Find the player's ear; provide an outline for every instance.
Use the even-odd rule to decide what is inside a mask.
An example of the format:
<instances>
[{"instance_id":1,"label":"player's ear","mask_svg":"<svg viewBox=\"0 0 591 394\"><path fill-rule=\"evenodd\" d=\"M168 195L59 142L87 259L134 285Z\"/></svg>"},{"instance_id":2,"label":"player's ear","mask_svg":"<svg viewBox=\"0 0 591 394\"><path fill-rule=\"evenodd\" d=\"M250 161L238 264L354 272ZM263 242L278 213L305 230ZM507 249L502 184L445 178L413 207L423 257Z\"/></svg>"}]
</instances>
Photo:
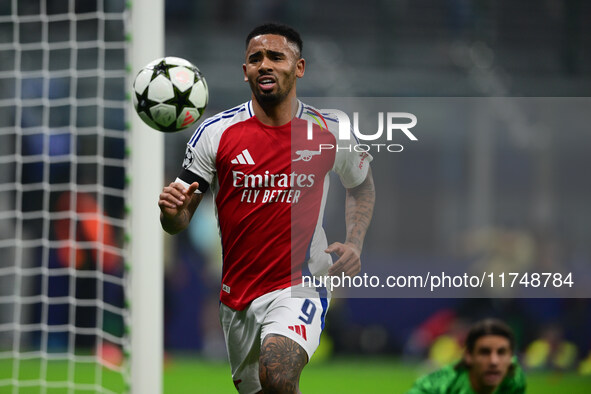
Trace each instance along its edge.
<instances>
[{"instance_id":1,"label":"player's ear","mask_svg":"<svg viewBox=\"0 0 591 394\"><path fill-rule=\"evenodd\" d=\"M242 65L244 76L244 82L248 82L248 79L246 71L246 64L244 64Z\"/></svg>"},{"instance_id":2,"label":"player's ear","mask_svg":"<svg viewBox=\"0 0 591 394\"><path fill-rule=\"evenodd\" d=\"M305 59L303 58L299 58L296 62L296 75L298 78L302 78L304 76L305 70Z\"/></svg>"}]
</instances>

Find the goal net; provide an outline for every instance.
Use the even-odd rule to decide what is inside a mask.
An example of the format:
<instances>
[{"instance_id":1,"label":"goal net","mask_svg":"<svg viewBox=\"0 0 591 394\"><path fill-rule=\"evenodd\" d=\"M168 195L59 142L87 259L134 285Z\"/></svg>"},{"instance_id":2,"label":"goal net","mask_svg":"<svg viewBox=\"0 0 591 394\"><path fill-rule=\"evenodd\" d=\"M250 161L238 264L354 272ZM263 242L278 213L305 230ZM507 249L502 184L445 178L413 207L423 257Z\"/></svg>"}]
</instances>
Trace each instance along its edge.
<instances>
[{"instance_id":1,"label":"goal net","mask_svg":"<svg viewBox=\"0 0 591 394\"><path fill-rule=\"evenodd\" d=\"M132 383L129 356L131 343L128 276L130 219L129 158L130 135L128 121L130 73L128 39L130 17L124 0L5 0L0 5L0 393L127 392Z\"/></svg>"}]
</instances>

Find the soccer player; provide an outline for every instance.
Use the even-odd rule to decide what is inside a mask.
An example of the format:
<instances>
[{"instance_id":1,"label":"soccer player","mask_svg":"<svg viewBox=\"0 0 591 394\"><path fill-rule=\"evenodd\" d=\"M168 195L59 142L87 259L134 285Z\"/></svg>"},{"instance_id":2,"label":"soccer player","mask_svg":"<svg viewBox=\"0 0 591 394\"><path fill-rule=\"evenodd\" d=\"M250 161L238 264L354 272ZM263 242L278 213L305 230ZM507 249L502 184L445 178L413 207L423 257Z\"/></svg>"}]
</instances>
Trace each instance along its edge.
<instances>
[{"instance_id":1,"label":"soccer player","mask_svg":"<svg viewBox=\"0 0 591 394\"><path fill-rule=\"evenodd\" d=\"M251 100L204 121L189 140L181 172L175 181L163 189L159 201L162 228L172 235L186 228L207 189L213 189L223 250L223 265L220 298L220 319L224 333L234 383L239 393L298 393L300 373L318 347L331 295L324 288L307 289L314 293L304 297L295 297L295 290L302 288L302 275L356 275L361 269L360 256L366 231L372 216L375 194L369 163L373 157L365 153L336 149L337 121L296 99L296 81L304 75L306 62L302 57L302 40L296 31L284 25L266 24L255 28L247 35L245 61L243 65L244 79L251 86ZM322 223L331 169L337 173L346 189L346 240L328 245ZM330 253L335 253L339 258L333 263Z\"/></svg>"},{"instance_id":2,"label":"soccer player","mask_svg":"<svg viewBox=\"0 0 591 394\"><path fill-rule=\"evenodd\" d=\"M466 346L463 359L454 366L448 366L418 379L408 394L489 394L493 393L504 394L520 394L525 393L526 385L525 377L514 356L515 342L513 331L504 323L495 319L485 319L472 326L466 338Z\"/></svg>"}]
</instances>

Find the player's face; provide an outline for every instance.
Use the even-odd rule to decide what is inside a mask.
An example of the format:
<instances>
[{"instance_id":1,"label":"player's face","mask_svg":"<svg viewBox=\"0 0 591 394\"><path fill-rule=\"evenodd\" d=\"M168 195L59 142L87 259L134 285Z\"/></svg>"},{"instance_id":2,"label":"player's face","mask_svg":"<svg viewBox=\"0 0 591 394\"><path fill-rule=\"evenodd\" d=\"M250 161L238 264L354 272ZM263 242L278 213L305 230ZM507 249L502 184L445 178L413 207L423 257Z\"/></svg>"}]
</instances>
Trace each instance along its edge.
<instances>
[{"instance_id":1,"label":"player's face","mask_svg":"<svg viewBox=\"0 0 591 394\"><path fill-rule=\"evenodd\" d=\"M512 353L509 340L503 336L491 335L487 335L478 339L475 344L473 351L465 354L465 359L470 368L470 380L475 391L480 392L489 392L500 385L507 373L511 364Z\"/></svg>"},{"instance_id":2,"label":"player's face","mask_svg":"<svg viewBox=\"0 0 591 394\"><path fill-rule=\"evenodd\" d=\"M253 37L250 41L246 51L246 62L243 66L244 74L244 80L249 82L252 92L259 103L277 103L281 102L291 95L295 96L296 79L304 76L305 61L300 57L296 46L281 35L266 34Z\"/></svg>"}]
</instances>

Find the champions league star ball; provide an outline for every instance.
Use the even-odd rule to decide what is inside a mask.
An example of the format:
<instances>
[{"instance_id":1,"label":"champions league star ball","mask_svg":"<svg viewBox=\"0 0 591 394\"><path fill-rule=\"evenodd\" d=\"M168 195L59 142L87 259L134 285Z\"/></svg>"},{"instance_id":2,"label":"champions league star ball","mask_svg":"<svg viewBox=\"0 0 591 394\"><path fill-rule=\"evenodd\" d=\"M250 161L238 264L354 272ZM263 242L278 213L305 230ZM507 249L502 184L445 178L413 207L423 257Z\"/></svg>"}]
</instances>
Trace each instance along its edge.
<instances>
[{"instance_id":1,"label":"champions league star ball","mask_svg":"<svg viewBox=\"0 0 591 394\"><path fill-rule=\"evenodd\" d=\"M141 70L136 77L133 86L134 91L133 98L134 107L141 119L148 125L157 130L165 132L175 132L187 128L198 120L203 113L208 101L208 90L206 82L198 68L185 59L174 57L166 57L152 61Z\"/></svg>"}]
</instances>

